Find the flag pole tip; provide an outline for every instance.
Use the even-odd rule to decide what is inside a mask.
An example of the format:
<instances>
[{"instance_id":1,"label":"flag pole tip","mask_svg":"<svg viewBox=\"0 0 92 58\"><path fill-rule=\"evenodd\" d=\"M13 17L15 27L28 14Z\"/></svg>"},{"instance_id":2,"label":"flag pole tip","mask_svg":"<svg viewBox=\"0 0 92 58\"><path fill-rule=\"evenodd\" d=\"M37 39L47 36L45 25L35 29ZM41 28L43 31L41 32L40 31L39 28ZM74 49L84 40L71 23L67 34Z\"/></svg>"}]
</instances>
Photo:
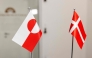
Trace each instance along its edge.
<instances>
[{"instance_id":1,"label":"flag pole tip","mask_svg":"<svg viewBox=\"0 0 92 58\"><path fill-rule=\"evenodd\" d=\"M28 8L30 8L29 6Z\"/></svg>"},{"instance_id":2,"label":"flag pole tip","mask_svg":"<svg viewBox=\"0 0 92 58\"><path fill-rule=\"evenodd\" d=\"M74 10L75 12L75 9Z\"/></svg>"},{"instance_id":3,"label":"flag pole tip","mask_svg":"<svg viewBox=\"0 0 92 58\"><path fill-rule=\"evenodd\" d=\"M32 8L28 7L29 10Z\"/></svg>"}]
</instances>

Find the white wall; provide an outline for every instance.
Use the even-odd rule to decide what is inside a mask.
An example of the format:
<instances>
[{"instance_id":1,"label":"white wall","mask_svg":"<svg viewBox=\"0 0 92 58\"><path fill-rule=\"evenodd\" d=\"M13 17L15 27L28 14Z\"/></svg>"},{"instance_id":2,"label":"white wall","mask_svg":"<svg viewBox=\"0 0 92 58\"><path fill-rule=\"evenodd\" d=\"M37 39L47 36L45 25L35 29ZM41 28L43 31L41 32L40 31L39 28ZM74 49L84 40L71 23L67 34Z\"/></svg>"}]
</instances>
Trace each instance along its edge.
<instances>
[{"instance_id":1,"label":"white wall","mask_svg":"<svg viewBox=\"0 0 92 58\"><path fill-rule=\"evenodd\" d=\"M39 3L40 7L39 5L40 23L41 29L44 31L45 26L47 29L47 34L43 34L43 35L40 41L40 58L70 58L71 56L71 46L72 38L70 33L68 32L70 25L73 13L73 9L76 9L76 11L79 15L81 19L83 22L85 29L85 30L88 34L87 29L88 31L87 26L87 0L47 0L47 2L42 1L44 0L39 0ZM87 49L86 50L87 41L88 41L87 39L84 45L82 51L77 44L77 43L74 38L74 51L73 58L86 58L86 53L85 53Z\"/></svg>"},{"instance_id":2,"label":"white wall","mask_svg":"<svg viewBox=\"0 0 92 58\"><path fill-rule=\"evenodd\" d=\"M92 25L91 27L92 23L92 0L88 0L88 2L87 9L88 7L87 11L88 9L87 13L88 11L87 18L88 16L87 23L87 28L88 34L87 32L88 36L87 41L86 40L87 44L86 48L87 46L86 51L86 56L87 54L86 58L92 58Z\"/></svg>"}]
</instances>

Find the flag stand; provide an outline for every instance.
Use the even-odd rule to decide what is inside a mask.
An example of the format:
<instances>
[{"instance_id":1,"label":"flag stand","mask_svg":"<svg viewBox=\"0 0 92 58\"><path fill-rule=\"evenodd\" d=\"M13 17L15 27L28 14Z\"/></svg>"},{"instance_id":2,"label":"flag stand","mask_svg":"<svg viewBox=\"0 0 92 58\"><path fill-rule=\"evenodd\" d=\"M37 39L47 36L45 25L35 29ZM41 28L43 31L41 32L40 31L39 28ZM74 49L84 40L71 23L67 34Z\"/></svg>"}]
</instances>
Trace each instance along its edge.
<instances>
[{"instance_id":1,"label":"flag stand","mask_svg":"<svg viewBox=\"0 0 92 58\"><path fill-rule=\"evenodd\" d=\"M71 54L71 58L73 58L73 47L74 37L72 35L72 45Z\"/></svg>"}]
</instances>

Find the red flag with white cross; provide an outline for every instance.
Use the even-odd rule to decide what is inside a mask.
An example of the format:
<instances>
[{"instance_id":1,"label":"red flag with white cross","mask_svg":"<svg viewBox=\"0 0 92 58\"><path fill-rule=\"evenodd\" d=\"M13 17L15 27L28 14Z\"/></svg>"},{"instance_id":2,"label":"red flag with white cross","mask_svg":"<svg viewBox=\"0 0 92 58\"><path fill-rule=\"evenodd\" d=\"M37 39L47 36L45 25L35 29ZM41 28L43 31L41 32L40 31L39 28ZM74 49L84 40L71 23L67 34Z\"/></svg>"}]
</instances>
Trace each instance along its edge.
<instances>
[{"instance_id":1,"label":"red flag with white cross","mask_svg":"<svg viewBox=\"0 0 92 58\"><path fill-rule=\"evenodd\" d=\"M76 40L80 48L82 49L84 43L87 35L86 34L83 26L82 21L79 16L76 12L75 9L73 15L72 19L72 23L71 23L69 31L71 34Z\"/></svg>"}]
</instances>

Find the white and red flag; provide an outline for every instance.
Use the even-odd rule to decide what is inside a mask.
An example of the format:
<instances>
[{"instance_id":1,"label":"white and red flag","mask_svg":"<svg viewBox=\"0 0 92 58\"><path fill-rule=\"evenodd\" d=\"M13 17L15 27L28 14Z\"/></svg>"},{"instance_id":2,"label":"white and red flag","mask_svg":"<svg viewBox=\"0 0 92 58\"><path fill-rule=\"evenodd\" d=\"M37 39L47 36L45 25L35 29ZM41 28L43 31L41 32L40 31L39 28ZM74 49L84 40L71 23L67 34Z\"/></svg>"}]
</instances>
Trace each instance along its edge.
<instances>
[{"instance_id":1,"label":"white and red flag","mask_svg":"<svg viewBox=\"0 0 92 58\"><path fill-rule=\"evenodd\" d=\"M80 48L82 49L84 43L86 38L86 33L85 33L83 25L81 20L79 16L76 12L74 9L74 11L71 25L70 26L69 32L71 33L73 37L75 37L76 40Z\"/></svg>"},{"instance_id":2,"label":"white and red flag","mask_svg":"<svg viewBox=\"0 0 92 58\"><path fill-rule=\"evenodd\" d=\"M40 39L42 35L42 32L37 23L36 20L33 15L31 9L29 13L22 24L16 33L12 40L24 48L31 52L32 52L36 45Z\"/></svg>"}]
</instances>

